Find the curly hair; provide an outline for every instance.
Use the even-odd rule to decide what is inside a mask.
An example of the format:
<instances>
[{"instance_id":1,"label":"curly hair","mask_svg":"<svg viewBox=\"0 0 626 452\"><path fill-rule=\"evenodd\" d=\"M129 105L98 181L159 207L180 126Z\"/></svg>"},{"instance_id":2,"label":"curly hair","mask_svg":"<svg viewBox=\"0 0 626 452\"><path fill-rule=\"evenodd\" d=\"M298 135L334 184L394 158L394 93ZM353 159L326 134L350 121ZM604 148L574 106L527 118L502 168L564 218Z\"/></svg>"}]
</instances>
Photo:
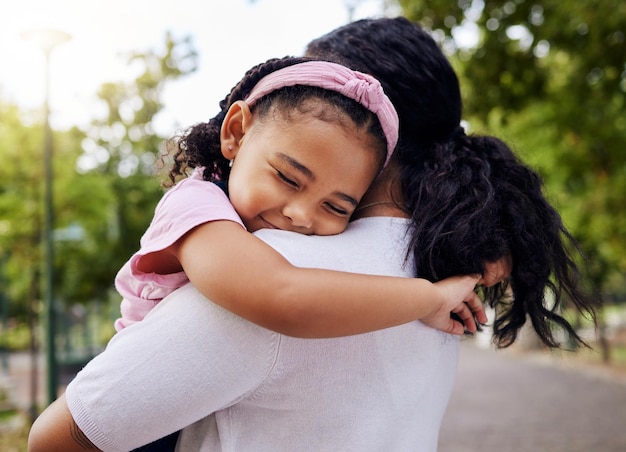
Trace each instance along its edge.
<instances>
[{"instance_id":1,"label":"curly hair","mask_svg":"<svg viewBox=\"0 0 626 452\"><path fill-rule=\"evenodd\" d=\"M595 319L593 306L578 287L578 270L571 253L581 250L564 226L558 213L544 198L540 177L520 161L504 142L492 137L465 135L460 125L462 106L458 79L452 67L431 36L417 25L402 17L392 19L366 19L343 26L311 42L306 49L306 56L333 61L370 74L378 79L398 112L400 120L400 139L393 156L398 166L403 207L411 219L409 255L415 259L417 276L435 281L456 274L483 273L485 261L494 261L510 253L514 265L509 281L483 290L486 302L497 309L493 329L495 345L505 348L513 343L528 318L542 342L549 347L559 347L553 326L564 329L576 343L585 344L559 311L565 294L577 309Z\"/></svg>"},{"instance_id":2,"label":"curly hair","mask_svg":"<svg viewBox=\"0 0 626 452\"><path fill-rule=\"evenodd\" d=\"M218 114L207 122L196 124L170 139L167 144L167 153L164 158L173 153L173 164L169 174L169 186L182 176L186 176L188 169L202 167L204 180L226 184L230 173L229 161L222 156L220 141L220 130L228 110L236 101L245 99L261 79L271 73L288 66L312 60L304 57L286 57L271 59L248 70L241 80L219 104L220 110ZM375 114L359 103L334 91L312 86L296 85L281 88L270 93L255 103L251 111L256 118L263 118L273 110L285 114L297 110L301 112L307 111L305 102L312 100L318 101L333 107L334 111L347 116L357 130L364 130L375 139L375 149L379 158L379 164L381 168L386 156L387 141L379 120ZM323 112L316 112L317 117L322 120L341 121L340 115L328 115Z\"/></svg>"},{"instance_id":3,"label":"curly hair","mask_svg":"<svg viewBox=\"0 0 626 452\"><path fill-rule=\"evenodd\" d=\"M578 271L570 250L578 251L578 245L562 223L561 217L545 198L540 177L520 160L506 144L497 138L486 136L465 136L461 134L447 143L425 149L418 154L410 176L402 177L406 205L412 207L411 216L420 220L414 222L411 234L411 251L419 275L433 281L457 274L483 273L485 261L494 261L507 254L511 255L513 264L510 280L482 290L485 299L497 312L493 327L497 344L503 348L512 344L528 317L544 344L552 348L559 345L553 327L563 328L574 340L583 343L580 337L558 311L563 293L581 310L586 310L588 303L577 285Z\"/></svg>"}]
</instances>

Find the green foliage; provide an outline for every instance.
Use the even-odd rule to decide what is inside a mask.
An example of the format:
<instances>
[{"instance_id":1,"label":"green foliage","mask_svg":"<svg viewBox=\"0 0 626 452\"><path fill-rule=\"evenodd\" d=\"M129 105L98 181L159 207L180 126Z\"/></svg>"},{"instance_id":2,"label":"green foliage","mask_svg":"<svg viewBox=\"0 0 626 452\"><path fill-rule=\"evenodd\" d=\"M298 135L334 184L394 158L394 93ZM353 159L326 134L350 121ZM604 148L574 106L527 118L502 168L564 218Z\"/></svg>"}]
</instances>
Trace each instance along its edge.
<instances>
[{"instance_id":1,"label":"green foliage","mask_svg":"<svg viewBox=\"0 0 626 452\"><path fill-rule=\"evenodd\" d=\"M465 116L473 131L495 134L505 139L544 177L547 194L559 208L569 228L580 242L591 261L589 279L598 291L623 292L626 272L626 96L626 3L620 0L582 0L575 2L548 0L473 1L461 0L453 3L446 0L398 0L406 16L431 30L450 55L460 76L464 98ZM477 45L468 47L454 41L453 36L459 36L460 27L477 31Z\"/></svg>"},{"instance_id":2,"label":"green foliage","mask_svg":"<svg viewBox=\"0 0 626 452\"><path fill-rule=\"evenodd\" d=\"M83 163L87 162L88 172L102 175L107 182L113 200L107 204L109 209L106 227L98 237L108 237L110 241L97 263L108 266L117 271L138 247L140 238L151 220L155 207L163 192L154 173L154 166L163 138L156 135L152 127L153 118L163 107L161 97L164 85L169 82L196 70L196 53L188 37L177 42L168 32L165 38L165 45L161 53L152 50L129 55L128 61L131 67L136 67L138 74L133 83L108 83L103 85L98 95L105 107L107 114L94 121L87 133ZM106 279L100 282L111 284L114 274L109 271ZM97 281L102 272L96 272L92 277L92 281Z\"/></svg>"},{"instance_id":3,"label":"green foliage","mask_svg":"<svg viewBox=\"0 0 626 452\"><path fill-rule=\"evenodd\" d=\"M42 232L42 194L43 166L42 162L43 134L41 127L27 126L21 123L18 108L13 105L0 105L0 157L3 163L0 167L0 263L0 269L6 282L1 289L7 299L24 298L24 294L29 293L33 280L37 274L33 267L36 262L42 262L41 251L38 246ZM21 314L25 313L25 304L16 310Z\"/></svg>"},{"instance_id":4,"label":"green foliage","mask_svg":"<svg viewBox=\"0 0 626 452\"><path fill-rule=\"evenodd\" d=\"M53 131L54 201L55 297L67 306L107 299L112 288L115 275L121 266L139 246L139 239L151 220L155 206L163 193L153 167L163 138L156 135L151 127L153 119L163 107L161 99L164 84L196 69L196 54L189 38L176 39L167 33L161 50L128 55L129 64L138 74L133 82L105 83L98 94L107 112L103 117L95 118L88 130ZM0 157L4 163L0 167L0 270L3 279L2 294L9 302L9 316L24 322L30 311L40 311L41 290L43 207L43 128L41 124L29 125L23 122L24 112L0 99Z\"/></svg>"}]
</instances>

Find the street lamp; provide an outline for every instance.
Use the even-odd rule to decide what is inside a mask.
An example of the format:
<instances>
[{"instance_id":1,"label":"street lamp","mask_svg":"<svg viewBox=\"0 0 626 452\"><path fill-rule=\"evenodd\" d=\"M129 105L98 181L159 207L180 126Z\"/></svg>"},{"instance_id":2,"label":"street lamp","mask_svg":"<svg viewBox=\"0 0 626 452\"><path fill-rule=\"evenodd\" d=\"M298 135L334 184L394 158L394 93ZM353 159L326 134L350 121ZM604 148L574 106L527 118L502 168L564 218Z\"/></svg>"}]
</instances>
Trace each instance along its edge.
<instances>
[{"instance_id":1,"label":"street lamp","mask_svg":"<svg viewBox=\"0 0 626 452\"><path fill-rule=\"evenodd\" d=\"M348 17L347 23L353 22L355 10L358 5L360 2L360 0L344 0L343 2L346 8Z\"/></svg>"},{"instance_id":2,"label":"street lamp","mask_svg":"<svg viewBox=\"0 0 626 452\"><path fill-rule=\"evenodd\" d=\"M43 53L45 60L44 129L44 200L45 220L43 238L45 249L45 258L44 265L46 305L46 338L47 342L46 353L48 402L52 403L57 397L58 380L55 343L56 335L54 297L54 260L53 237L54 218L53 203L52 135L49 122L50 110L49 106L50 64L50 56L55 47L70 40L71 36L61 31L45 29L22 32L22 38L36 45Z\"/></svg>"}]
</instances>

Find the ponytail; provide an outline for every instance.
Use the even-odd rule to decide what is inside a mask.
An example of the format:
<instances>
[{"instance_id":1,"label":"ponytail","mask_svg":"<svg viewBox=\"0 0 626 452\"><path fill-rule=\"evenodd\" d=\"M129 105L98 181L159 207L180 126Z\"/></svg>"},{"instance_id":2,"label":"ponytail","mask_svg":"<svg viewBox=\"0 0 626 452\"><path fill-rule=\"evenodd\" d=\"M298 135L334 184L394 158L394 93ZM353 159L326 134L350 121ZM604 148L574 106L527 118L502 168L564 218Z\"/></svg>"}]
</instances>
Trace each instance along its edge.
<instances>
[{"instance_id":1,"label":"ponytail","mask_svg":"<svg viewBox=\"0 0 626 452\"><path fill-rule=\"evenodd\" d=\"M414 259L417 275L434 281L457 274L483 273L485 261L494 261L507 254L512 255L513 268L510 280L482 290L486 302L497 310L494 325L494 342L500 347L507 347L514 342L520 329L528 317L544 345L551 347L559 346L552 326L563 328L575 342L585 344L568 323L556 310L564 294L581 310L595 315L577 286L577 267L568 249L579 250L576 242L564 226L559 215L544 197L540 177L520 161L505 143L493 137L483 136L467 136L459 126L446 142L434 144L414 159L410 169L401 165L403 190L407 210L412 218L410 256ZM551 303L549 293L555 301Z\"/></svg>"}]
</instances>

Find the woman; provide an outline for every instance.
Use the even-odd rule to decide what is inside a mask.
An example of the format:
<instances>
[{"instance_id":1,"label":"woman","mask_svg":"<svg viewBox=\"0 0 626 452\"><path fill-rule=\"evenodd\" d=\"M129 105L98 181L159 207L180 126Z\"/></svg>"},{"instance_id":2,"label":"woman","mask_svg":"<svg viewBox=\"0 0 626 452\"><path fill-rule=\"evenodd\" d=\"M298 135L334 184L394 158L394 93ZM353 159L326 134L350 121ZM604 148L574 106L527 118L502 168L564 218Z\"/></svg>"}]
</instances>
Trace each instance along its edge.
<instances>
[{"instance_id":1,"label":"woman","mask_svg":"<svg viewBox=\"0 0 626 452\"><path fill-rule=\"evenodd\" d=\"M512 278L485 291L486 299L497 311L494 323L494 340L498 346L506 347L514 342L520 329L528 318L543 344L552 348L559 345L551 328L564 329L576 344L584 343L567 322L558 313L563 292L577 309L595 318L593 306L577 287L577 268L567 249L578 250L578 246L563 224L558 214L543 197L539 177L527 168L496 169L482 178L484 200L494 200L500 208L499 215L490 214L489 204L481 201L481 194L467 195L468 187L477 187L463 182L464 174L473 164L463 165L461 157L473 158L466 152L468 147L481 148L497 161L508 160L510 152L502 142L486 137L468 138L460 126L461 112L460 90L455 73L430 36L405 18L364 20L337 29L309 44L306 55L330 60L369 73L378 79L397 110L400 121L400 140L393 157L394 168L388 168L361 201L361 206L390 202L412 218L410 253L414 256L418 276L437 281L450 275L484 272L484 262L494 261L502 256L513 257ZM521 202L527 195L529 199L523 202L535 205L537 218L527 218L513 206L506 212L506 196L513 196ZM547 307L543 296L546 289L554 294L555 302ZM507 170L517 180L508 186L503 175ZM514 303L503 294L509 285L514 295ZM486 155L480 150L474 160ZM442 205L452 210L442 214ZM524 186L526 177L530 181L528 187ZM502 151L506 157L495 157Z\"/></svg>"},{"instance_id":2,"label":"woman","mask_svg":"<svg viewBox=\"0 0 626 452\"><path fill-rule=\"evenodd\" d=\"M179 430L178 450L401 450L436 451L439 425L453 385L458 349L458 339L415 322L382 331L337 339L307 340L286 337L253 325L208 302L188 285L161 302L143 322L116 335L105 352L89 364L57 402L42 416L31 433L32 451L40 440L51 450L53 433L61 450L72 450L65 442L68 435L74 451L94 443L106 450L127 450ZM458 83L453 70L432 39L418 27L401 18L355 22L313 42L308 53L370 72L381 80L401 116L400 143L388 167L369 190L346 233L330 237L310 237L279 231L258 231L258 235L296 265L408 277L418 275L439 278L462 269L482 272L488 299L506 307L495 322L495 337L500 346L510 344L528 314L544 343L557 345L548 327L554 322L572 330L564 320L543 304L543 289L552 287L549 276L582 307L586 306L570 273L574 268L561 239L565 232L555 211L544 201L537 176L520 163L505 145L496 139L465 137L458 128L461 110ZM509 277L514 300L503 297ZM523 246L534 245L532 261ZM185 317L172 323L172 315Z\"/></svg>"}]
</instances>

